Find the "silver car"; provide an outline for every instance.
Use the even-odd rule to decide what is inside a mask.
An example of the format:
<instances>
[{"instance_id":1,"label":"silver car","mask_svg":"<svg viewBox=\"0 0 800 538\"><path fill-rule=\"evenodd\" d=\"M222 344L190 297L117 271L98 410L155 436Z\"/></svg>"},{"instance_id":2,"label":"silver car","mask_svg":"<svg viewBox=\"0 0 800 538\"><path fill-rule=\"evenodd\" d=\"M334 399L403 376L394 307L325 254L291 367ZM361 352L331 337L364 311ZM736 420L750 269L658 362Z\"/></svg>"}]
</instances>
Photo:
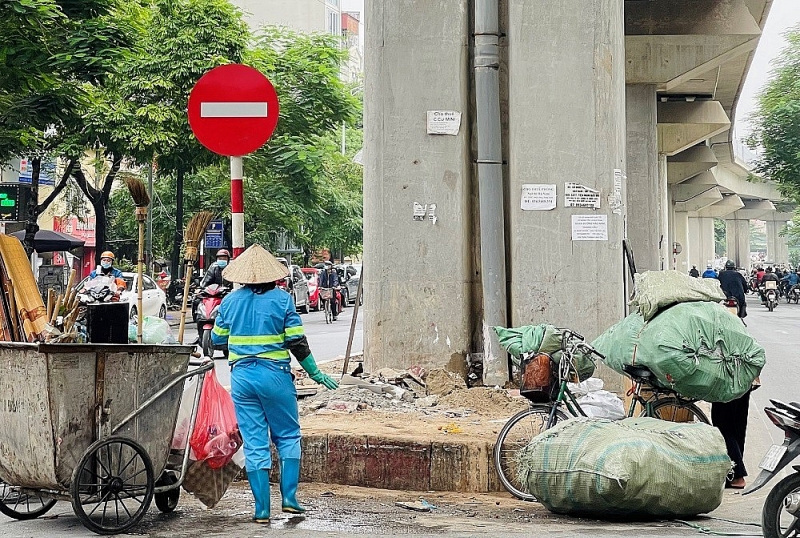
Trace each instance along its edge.
<instances>
[{"instance_id":1,"label":"silver car","mask_svg":"<svg viewBox=\"0 0 800 538\"><path fill-rule=\"evenodd\" d=\"M345 265L345 274L343 287L346 291L346 299L347 304L354 304L357 296L357 291L361 277L362 265L358 264L359 265ZM363 304L363 288L362 290L362 295L359 302L359 305Z\"/></svg>"},{"instance_id":2,"label":"silver car","mask_svg":"<svg viewBox=\"0 0 800 538\"><path fill-rule=\"evenodd\" d=\"M282 257L276 258L289 269L289 277L278 282L278 286L291 294L295 304L297 312L303 314L307 314L310 309L310 294L307 280L298 265L289 265L286 259Z\"/></svg>"}]
</instances>

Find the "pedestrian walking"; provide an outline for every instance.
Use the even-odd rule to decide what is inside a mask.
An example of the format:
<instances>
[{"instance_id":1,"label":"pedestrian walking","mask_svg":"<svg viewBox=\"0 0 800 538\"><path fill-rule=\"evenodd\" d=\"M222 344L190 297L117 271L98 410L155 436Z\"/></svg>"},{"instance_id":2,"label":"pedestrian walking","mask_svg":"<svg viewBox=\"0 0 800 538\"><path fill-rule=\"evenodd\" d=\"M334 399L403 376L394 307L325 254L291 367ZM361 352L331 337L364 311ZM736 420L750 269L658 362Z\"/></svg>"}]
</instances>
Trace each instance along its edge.
<instances>
[{"instance_id":1,"label":"pedestrian walking","mask_svg":"<svg viewBox=\"0 0 800 538\"><path fill-rule=\"evenodd\" d=\"M336 381L319 370L309 347L300 317L297 313L291 295L276 286L276 281L288 277L288 268L259 245L253 245L222 270L225 280L244 285L222 300L212 333L213 344L228 346L231 370L231 392L244 445L247 474L255 501L254 521L267 524L270 519L270 494L269 472L272 467L270 440L276 445L280 462L280 487L283 511L296 514L306 512L295 498L300 474L301 440L296 391L290 365L290 352L313 380L332 390L339 386Z\"/></svg>"}]
</instances>

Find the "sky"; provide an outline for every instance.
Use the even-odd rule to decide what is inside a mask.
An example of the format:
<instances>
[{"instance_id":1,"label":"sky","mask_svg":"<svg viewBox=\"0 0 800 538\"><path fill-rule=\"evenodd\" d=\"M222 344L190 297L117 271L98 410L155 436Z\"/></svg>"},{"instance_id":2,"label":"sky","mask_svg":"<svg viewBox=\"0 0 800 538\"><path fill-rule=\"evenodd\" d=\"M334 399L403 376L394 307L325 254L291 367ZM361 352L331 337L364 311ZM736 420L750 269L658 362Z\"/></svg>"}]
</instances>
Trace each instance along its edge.
<instances>
[{"instance_id":1,"label":"sky","mask_svg":"<svg viewBox=\"0 0 800 538\"><path fill-rule=\"evenodd\" d=\"M739 99L735 119L735 132L737 140L745 137L749 131L747 118L756 106L757 95L768 81L772 68L770 64L780 53L787 43L783 36L787 30L800 24L800 2L796 0L774 0L763 32Z\"/></svg>"},{"instance_id":2,"label":"sky","mask_svg":"<svg viewBox=\"0 0 800 538\"><path fill-rule=\"evenodd\" d=\"M756 106L757 95L768 80L772 68L770 64L780 53L786 44L783 34L788 30L800 24L800 0L774 0L766 24L739 100L735 120L735 131L737 140L745 137L749 131L747 118ZM361 12L363 21L364 4L364 0L341 0L342 10ZM363 23L361 23L362 42L363 44Z\"/></svg>"}]
</instances>

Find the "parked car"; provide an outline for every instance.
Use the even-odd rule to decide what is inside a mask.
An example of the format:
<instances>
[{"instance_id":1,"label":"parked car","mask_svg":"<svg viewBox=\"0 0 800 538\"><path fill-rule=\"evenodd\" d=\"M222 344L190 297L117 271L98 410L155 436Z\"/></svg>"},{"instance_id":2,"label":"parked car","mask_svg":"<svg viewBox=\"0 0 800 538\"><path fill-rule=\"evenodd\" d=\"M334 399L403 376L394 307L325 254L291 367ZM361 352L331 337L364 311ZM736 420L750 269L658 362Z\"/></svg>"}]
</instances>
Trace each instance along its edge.
<instances>
[{"instance_id":1,"label":"parked car","mask_svg":"<svg viewBox=\"0 0 800 538\"><path fill-rule=\"evenodd\" d=\"M351 265L347 267L344 286L347 290L347 302L354 304L357 296L357 292L361 275L362 265L358 264L359 265ZM362 290L362 295L359 302L359 305L363 304L363 288ZM354 274L350 269L355 269Z\"/></svg>"},{"instance_id":2,"label":"parked car","mask_svg":"<svg viewBox=\"0 0 800 538\"><path fill-rule=\"evenodd\" d=\"M305 314L309 312L310 306L310 296L308 283L305 276L298 265L290 265L285 258L279 257L278 260L288 267L290 273L288 277L277 282L277 285L292 295L298 313Z\"/></svg>"},{"instance_id":3,"label":"parked car","mask_svg":"<svg viewBox=\"0 0 800 538\"><path fill-rule=\"evenodd\" d=\"M306 278L309 290L309 308L314 311L319 311L319 270L315 268L302 268L301 270Z\"/></svg>"},{"instance_id":4,"label":"parked car","mask_svg":"<svg viewBox=\"0 0 800 538\"><path fill-rule=\"evenodd\" d=\"M356 288L351 286L350 281L354 276L360 274L360 265L356 266L349 264L340 264L335 266L336 270L339 275L342 291L342 303L343 307L355 302L358 282L356 279L355 283Z\"/></svg>"},{"instance_id":5,"label":"parked car","mask_svg":"<svg viewBox=\"0 0 800 538\"><path fill-rule=\"evenodd\" d=\"M166 294L156 283L150 276L143 275L143 308L145 316L158 317L164 319L166 318L167 310ZM138 295L137 288L138 274L133 272L124 272L122 277L126 284L126 290L120 294L120 302L128 302L130 306L129 311L130 318L137 316L137 307ZM89 276L78 284L79 292L89 280Z\"/></svg>"}]
</instances>

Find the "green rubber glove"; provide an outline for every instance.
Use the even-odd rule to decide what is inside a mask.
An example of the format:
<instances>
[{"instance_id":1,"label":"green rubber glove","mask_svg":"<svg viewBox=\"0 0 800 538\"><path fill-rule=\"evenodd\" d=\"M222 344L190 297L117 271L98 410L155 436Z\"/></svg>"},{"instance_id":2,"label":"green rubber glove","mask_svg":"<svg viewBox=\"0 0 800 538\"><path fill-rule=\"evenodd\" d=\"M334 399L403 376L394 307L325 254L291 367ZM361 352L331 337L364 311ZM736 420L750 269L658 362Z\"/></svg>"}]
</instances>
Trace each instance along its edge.
<instances>
[{"instance_id":1,"label":"green rubber glove","mask_svg":"<svg viewBox=\"0 0 800 538\"><path fill-rule=\"evenodd\" d=\"M313 356L310 353L307 357L299 362L302 368L308 373L310 378L316 382L324 386L330 390L335 390L339 386L337 381L326 374L320 371Z\"/></svg>"}]
</instances>

